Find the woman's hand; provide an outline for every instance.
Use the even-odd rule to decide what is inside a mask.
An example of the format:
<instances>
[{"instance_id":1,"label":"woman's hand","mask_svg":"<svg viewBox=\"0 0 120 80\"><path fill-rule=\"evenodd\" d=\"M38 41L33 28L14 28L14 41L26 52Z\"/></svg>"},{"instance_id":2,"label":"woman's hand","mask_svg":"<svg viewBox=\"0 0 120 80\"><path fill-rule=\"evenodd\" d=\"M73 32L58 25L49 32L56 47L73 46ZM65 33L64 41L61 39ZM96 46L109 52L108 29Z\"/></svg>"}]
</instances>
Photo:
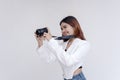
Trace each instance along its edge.
<instances>
[{"instance_id":1,"label":"woman's hand","mask_svg":"<svg viewBox=\"0 0 120 80\"><path fill-rule=\"evenodd\" d=\"M49 41L52 37L52 36L49 29L47 28L48 29L48 33L45 32L43 36L45 36L43 37Z\"/></svg>"},{"instance_id":2,"label":"woman's hand","mask_svg":"<svg viewBox=\"0 0 120 80\"><path fill-rule=\"evenodd\" d=\"M44 32L43 36L39 36L35 34L36 39L38 43L38 47L41 47L43 44L43 40L47 39L48 41L52 38L52 34L51 36L49 29L47 28L48 29L48 33Z\"/></svg>"},{"instance_id":3,"label":"woman's hand","mask_svg":"<svg viewBox=\"0 0 120 80\"><path fill-rule=\"evenodd\" d=\"M43 44L43 40L45 40L44 36L39 36L35 34L36 39L38 43L38 47L41 47Z\"/></svg>"}]
</instances>

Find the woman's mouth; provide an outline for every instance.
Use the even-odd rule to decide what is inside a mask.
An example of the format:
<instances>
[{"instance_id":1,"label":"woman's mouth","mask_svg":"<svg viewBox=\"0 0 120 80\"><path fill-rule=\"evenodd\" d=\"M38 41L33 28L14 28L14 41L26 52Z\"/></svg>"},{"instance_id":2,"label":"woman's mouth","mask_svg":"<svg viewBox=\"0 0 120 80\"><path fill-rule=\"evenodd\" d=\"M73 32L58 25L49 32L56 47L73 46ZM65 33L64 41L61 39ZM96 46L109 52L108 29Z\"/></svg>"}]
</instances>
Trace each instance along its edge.
<instances>
[{"instance_id":1,"label":"woman's mouth","mask_svg":"<svg viewBox=\"0 0 120 80\"><path fill-rule=\"evenodd\" d=\"M65 32L61 35L65 36L69 35L68 32Z\"/></svg>"}]
</instances>

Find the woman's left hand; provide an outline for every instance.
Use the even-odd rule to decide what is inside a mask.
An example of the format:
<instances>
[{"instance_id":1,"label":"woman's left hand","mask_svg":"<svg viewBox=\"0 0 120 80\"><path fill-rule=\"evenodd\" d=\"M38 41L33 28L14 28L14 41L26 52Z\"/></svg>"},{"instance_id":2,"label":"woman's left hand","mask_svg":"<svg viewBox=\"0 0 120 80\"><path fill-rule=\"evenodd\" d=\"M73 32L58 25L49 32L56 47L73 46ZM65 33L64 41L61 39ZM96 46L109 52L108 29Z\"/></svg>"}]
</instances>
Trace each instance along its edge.
<instances>
[{"instance_id":1,"label":"woman's left hand","mask_svg":"<svg viewBox=\"0 0 120 80\"><path fill-rule=\"evenodd\" d=\"M52 37L52 36L49 29L47 28L48 29L48 33L45 32L43 36L45 37L46 40L47 38L48 42Z\"/></svg>"}]
</instances>

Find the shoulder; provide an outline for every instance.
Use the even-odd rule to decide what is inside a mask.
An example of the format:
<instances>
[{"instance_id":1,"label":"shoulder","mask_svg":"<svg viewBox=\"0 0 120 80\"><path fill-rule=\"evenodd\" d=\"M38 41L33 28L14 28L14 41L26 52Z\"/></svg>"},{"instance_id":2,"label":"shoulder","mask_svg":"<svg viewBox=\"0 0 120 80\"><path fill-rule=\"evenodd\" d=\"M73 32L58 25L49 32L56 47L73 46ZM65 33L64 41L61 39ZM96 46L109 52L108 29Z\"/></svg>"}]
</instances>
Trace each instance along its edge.
<instances>
[{"instance_id":1,"label":"shoulder","mask_svg":"<svg viewBox=\"0 0 120 80\"><path fill-rule=\"evenodd\" d=\"M82 40L78 38L75 38L74 42L79 43L87 43L89 41L85 40Z\"/></svg>"},{"instance_id":2,"label":"shoulder","mask_svg":"<svg viewBox=\"0 0 120 80\"><path fill-rule=\"evenodd\" d=\"M85 40L82 40L78 38L75 38L74 43L74 44L83 45L83 44L90 45L89 41Z\"/></svg>"}]
</instances>

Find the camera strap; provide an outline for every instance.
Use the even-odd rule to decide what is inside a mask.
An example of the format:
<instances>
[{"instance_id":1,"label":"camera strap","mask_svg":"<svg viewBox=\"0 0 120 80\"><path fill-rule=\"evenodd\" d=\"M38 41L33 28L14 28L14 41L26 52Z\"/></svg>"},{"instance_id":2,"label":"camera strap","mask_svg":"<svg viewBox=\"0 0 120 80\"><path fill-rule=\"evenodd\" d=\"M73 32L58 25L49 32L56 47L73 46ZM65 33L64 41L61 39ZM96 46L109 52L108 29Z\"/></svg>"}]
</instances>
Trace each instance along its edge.
<instances>
[{"instance_id":1,"label":"camera strap","mask_svg":"<svg viewBox=\"0 0 120 80\"><path fill-rule=\"evenodd\" d=\"M67 36L63 36L55 38L55 40L66 40L71 38L75 38L75 36L73 35L69 35Z\"/></svg>"}]
</instances>

